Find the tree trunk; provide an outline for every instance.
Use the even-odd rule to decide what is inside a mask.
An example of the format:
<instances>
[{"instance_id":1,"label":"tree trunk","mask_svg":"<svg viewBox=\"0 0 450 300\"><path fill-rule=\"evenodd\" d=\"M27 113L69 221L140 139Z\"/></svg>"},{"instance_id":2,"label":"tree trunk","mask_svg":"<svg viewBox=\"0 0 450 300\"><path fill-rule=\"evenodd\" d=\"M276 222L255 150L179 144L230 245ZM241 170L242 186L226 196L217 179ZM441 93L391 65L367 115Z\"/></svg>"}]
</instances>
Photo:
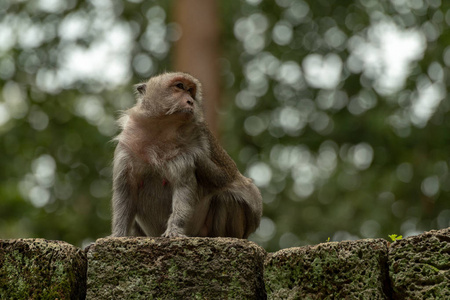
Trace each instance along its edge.
<instances>
[{"instance_id":1,"label":"tree trunk","mask_svg":"<svg viewBox=\"0 0 450 300\"><path fill-rule=\"evenodd\" d=\"M221 97L220 82L220 66L219 62L220 50L220 35L218 9L218 4L216 0L179 0L174 2L173 11L174 21L181 27L181 38L175 43L174 54L174 62L173 66L175 71L187 72L196 77L200 80L203 86L203 94L205 114L205 119L213 133L218 137L218 123L217 110L219 106Z\"/></svg>"}]
</instances>

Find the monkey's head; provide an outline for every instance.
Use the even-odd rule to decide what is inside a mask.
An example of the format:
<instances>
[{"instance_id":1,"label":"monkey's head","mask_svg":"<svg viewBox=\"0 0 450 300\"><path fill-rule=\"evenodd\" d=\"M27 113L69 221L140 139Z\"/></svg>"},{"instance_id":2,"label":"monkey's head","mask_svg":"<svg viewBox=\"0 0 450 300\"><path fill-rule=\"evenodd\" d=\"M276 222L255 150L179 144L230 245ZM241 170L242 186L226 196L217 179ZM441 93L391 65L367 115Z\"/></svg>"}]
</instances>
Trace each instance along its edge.
<instances>
[{"instance_id":1,"label":"monkey's head","mask_svg":"<svg viewBox=\"0 0 450 300\"><path fill-rule=\"evenodd\" d=\"M162 117L169 116L176 117L183 121L195 120L196 121L203 121L202 94L201 84L196 78L186 73L176 72L172 73L166 73L150 78L147 82L136 85L137 97L137 106L140 111L151 117Z\"/></svg>"}]
</instances>

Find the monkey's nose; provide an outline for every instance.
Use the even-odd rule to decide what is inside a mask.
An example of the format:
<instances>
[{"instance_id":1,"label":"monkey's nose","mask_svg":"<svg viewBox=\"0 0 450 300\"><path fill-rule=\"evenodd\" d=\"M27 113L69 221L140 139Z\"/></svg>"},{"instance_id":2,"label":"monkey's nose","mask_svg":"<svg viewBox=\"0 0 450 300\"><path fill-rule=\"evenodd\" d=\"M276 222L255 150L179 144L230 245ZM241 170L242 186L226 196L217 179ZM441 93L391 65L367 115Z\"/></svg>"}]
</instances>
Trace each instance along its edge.
<instances>
[{"instance_id":1,"label":"monkey's nose","mask_svg":"<svg viewBox=\"0 0 450 300\"><path fill-rule=\"evenodd\" d=\"M187 104L191 106L193 106L194 103L192 102L194 101L188 100L187 99Z\"/></svg>"}]
</instances>

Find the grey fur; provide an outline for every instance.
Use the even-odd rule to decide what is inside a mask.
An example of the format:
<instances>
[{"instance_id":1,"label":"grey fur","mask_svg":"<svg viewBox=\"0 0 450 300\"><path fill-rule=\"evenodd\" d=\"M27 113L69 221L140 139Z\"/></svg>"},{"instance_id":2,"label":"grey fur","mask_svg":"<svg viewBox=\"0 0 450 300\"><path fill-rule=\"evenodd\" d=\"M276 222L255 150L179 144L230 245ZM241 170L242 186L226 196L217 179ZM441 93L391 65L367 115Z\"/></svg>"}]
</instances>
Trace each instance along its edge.
<instances>
[{"instance_id":1,"label":"grey fur","mask_svg":"<svg viewBox=\"0 0 450 300\"><path fill-rule=\"evenodd\" d=\"M262 199L259 191L252 181L241 174L232 160L218 144L203 121L201 86L197 79L185 73L166 73L150 79L137 93L137 104L122 115L118 122L122 130L116 139L118 144L115 150L113 172L113 196L112 201L113 211L112 236L124 236L137 235L174 237L179 236L222 236L246 238L258 227L262 213ZM174 85L179 82L196 89L195 96L181 90Z\"/></svg>"}]
</instances>

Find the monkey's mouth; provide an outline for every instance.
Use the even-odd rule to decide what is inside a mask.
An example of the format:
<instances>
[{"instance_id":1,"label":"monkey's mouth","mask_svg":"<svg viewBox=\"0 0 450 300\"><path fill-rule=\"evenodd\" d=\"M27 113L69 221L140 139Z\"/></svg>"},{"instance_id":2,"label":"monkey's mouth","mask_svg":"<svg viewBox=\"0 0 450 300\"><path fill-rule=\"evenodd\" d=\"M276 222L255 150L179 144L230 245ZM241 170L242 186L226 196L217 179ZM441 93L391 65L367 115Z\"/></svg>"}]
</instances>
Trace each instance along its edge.
<instances>
[{"instance_id":1,"label":"monkey's mouth","mask_svg":"<svg viewBox=\"0 0 450 300\"><path fill-rule=\"evenodd\" d=\"M194 109L191 107L174 107L166 112L166 116L181 115L186 117L188 116L190 117L194 115Z\"/></svg>"},{"instance_id":2,"label":"monkey's mouth","mask_svg":"<svg viewBox=\"0 0 450 300\"><path fill-rule=\"evenodd\" d=\"M177 110L176 113L185 114L193 114L194 112L195 111L191 108L182 108L184 109Z\"/></svg>"}]
</instances>

